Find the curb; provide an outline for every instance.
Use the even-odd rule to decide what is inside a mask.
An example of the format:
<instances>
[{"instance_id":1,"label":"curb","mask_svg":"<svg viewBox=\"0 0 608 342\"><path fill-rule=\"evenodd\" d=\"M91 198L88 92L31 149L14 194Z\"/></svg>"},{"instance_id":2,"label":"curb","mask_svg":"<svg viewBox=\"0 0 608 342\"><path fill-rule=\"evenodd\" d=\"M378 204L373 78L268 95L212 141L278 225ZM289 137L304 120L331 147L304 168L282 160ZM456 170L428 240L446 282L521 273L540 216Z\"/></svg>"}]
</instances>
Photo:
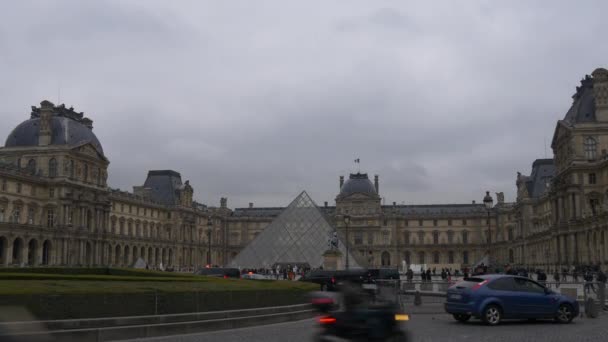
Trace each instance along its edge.
<instances>
[{"instance_id":1,"label":"curb","mask_svg":"<svg viewBox=\"0 0 608 342\"><path fill-rule=\"evenodd\" d=\"M151 324L83 329L58 330L47 332L25 332L16 334L10 337L18 341L44 340L51 339L70 342L73 341L104 341L179 335L238 328L287 322L305 319L313 317L315 311L311 309L292 311L292 312L219 319L171 323Z\"/></svg>"}]
</instances>

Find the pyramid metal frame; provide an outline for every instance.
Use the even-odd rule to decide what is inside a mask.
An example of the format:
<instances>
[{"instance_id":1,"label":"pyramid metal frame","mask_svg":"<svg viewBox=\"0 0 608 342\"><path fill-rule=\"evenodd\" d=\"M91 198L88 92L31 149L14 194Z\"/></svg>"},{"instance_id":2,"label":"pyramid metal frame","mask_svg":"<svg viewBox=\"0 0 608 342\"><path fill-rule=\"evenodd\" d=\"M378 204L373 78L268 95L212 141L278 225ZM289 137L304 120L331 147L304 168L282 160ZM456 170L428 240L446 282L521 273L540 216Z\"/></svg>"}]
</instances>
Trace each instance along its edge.
<instances>
[{"instance_id":1,"label":"pyramid metal frame","mask_svg":"<svg viewBox=\"0 0 608 342\"><path fill-rule=\"evenodd\" d=\"M301 264L306 263L312 268L316 268L322 265L324 252L328 250L328 241L335 230L330 223L326 220L324 215L307 193L303 190L270 224L233 259L230 266L241 268L270 268L279 263ZM338 248L345 257L346 254L345 246L341 241L339 236ZM351 268L359 267L355 259L350 252Z\"/></svg>"}]
</instances>

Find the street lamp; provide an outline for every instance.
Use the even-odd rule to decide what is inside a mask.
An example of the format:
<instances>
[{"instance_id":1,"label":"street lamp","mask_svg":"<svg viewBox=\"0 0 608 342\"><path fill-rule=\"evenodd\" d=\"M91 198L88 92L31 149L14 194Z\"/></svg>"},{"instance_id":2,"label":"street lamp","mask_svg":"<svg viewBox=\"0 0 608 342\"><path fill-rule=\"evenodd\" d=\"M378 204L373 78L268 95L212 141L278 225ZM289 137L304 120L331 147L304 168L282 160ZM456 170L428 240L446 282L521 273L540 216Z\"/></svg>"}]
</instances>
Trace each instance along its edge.
<instances>
[{"instance_id":1,"label":"street lamp","mask_svg":"<svg viewBox=\"0 0 608 342\"><path fill-rule=\"evenodd\" d=\"M207 234L208 242L207 261L207 266L210 267L211 267L211 236L213 223L211 217L209 217L207 223Z\"/></svg>"},{"instance_id":2,"label":"street lamp","mask_svg":"<svg viewBox=\"0 0 608 342\"><path fill-rule=\"evenodd\" d=\"M348 230L348 226L350 222L350 216L348 215L344 215L343 218L345 224L346 240L345 244L346 250L346 256L345 267L348 271L349 267L349 241Z\"/></svg>"},{"instance_id":3,"label":"street lamp","mask_svg":"<svg viewBox=\"0 0 608 342\"><path fill-rule=\"evenodd\" d=\"M489 191L486 191L486 194L484 198L483 197L483 202L487 210L487 218L488 230L487 241L488 249L487 253L488 257L488 264L492 263L491 262L490 254L491 250L491 238L490 217L490 212L493 206L493 199L491 195L490 197Z\"/></svg>"}]
</instances>

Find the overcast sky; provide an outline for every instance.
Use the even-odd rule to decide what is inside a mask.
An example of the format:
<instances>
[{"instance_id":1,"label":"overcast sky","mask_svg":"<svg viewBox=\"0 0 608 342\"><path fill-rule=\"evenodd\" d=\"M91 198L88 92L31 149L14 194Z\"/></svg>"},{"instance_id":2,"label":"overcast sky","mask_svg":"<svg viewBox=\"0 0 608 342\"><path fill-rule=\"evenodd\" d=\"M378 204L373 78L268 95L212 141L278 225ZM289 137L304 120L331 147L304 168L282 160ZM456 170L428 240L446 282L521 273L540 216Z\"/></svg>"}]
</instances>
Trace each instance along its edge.
<instances>
[{"instance_id":1,"label":"overcast sky","mask_svg":"<svg viewBox=\"0 0 608 342\"><path fill-rule=\"evenodd\" d=\"M485 190L505 192L507 201L514 200L516 171L529 175L533 159L553 156L549 146L557 120L562 118L572 103L571 97L581 78L598 67L607 67L608 46L606 42L608 2L602 1L441 1L299 1L171 1L13 1L0 3L0 137L6 137L15 126L29 117L30 107L45 99L71 106L93 119L95 131L110 162L110 186L124 189L143 184L148 169L174 169L194 186L196 200L218 206L220 197L228 196L229 206L285 206L303 189L319 204L333 201L338 192L338 177L358 170L352 160L361 158L360 171L380 175L380 191L387 204L468 203L481 200Z\"/></svg>"}]
</instances>

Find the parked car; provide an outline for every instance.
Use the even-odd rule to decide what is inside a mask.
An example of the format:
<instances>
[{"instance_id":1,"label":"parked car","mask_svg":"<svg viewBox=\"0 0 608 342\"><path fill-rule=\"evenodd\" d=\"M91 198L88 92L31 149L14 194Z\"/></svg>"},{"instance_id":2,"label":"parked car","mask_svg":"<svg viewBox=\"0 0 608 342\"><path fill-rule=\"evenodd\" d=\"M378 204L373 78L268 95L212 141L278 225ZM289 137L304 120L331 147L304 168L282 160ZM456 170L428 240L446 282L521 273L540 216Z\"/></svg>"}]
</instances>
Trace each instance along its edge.
<instances>
[{"instance_id":1,"label":"parked car","mask_svg":"<svg viewBox=\"0 0 608 342\"><path fill-rule=\"evenodd\" d=\"M241 277L242 279L259 280L269 280L270 278L264 275L250 272L248 273L242 274Z\"/></svg>"},{"instance_id":2,"label":"parked car","mask_svg":"<svg viewBox=\"0 0 608 342\"><path fill-rule=\"evenodd\" d=\"M472 317L479 318L484 322L490 325L497 325L504 319L554 319L560 323L568 323L579 314L579 304L575 299L556 293L534 281L527 278L516 276L494 274L496 275L485 275L467 278L450 287L447 292L447 298L445 304L445 311L461 322L466 322Z\"/></svg>"},{"instance_id":3,"label":"parked car","mask_svg":"<svg viewBox=\"0 0 608 342\"><path fill-rule=\"evenodd\" d=\"M368 269L368 277L374 280L399 280L400 276L397 268L376 268L374 269Z\"/></svg>"},{"instance_id":4,"label":"parked car","mask_svg":"<svg viewBox=\"0 0 608 342\"><path fill-rule=\"evenodd\" d=\"M196 275L200 275L217 277L230 278L240 278L241 275L239 269L235 268L228 268L213 267L209 268L202 268L195 272Z\"/></svg>"},{"instance_id":5,"label":"parked car","mask_svg":"<svg viewBox=\"0 0 608 342\"><path fill-rule=\"evenodd\" d=\"M326 270L313 270L304 275L300 280L301 281L316 283L320 285L322 291L335 291L339 285L347 281L353 283L362 284L367 278L367 270L363 269L356 269L354 270L336 270L332 271Z\"/></svg>"}]
</instances>

